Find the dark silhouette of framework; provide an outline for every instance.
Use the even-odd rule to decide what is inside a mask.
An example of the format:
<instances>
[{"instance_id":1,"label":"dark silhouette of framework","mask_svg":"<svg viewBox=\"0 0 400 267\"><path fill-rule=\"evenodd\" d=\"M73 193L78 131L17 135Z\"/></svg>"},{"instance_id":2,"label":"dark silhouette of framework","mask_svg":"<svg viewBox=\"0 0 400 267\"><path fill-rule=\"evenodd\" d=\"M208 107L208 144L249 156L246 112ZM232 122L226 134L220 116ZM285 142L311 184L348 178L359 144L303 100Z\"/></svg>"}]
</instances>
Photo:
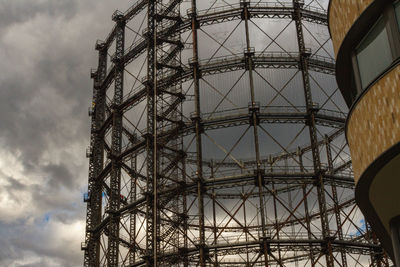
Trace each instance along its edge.
<instances>
[{"instance_id":1,"label":"dark silhouette of framework","mask_svg":"<svg viewBox=\"0 0 400 267\"><path fill-rule=\"evenodd\" d=\"M84 266L370 266L388 266L389 262L368 225L360 224L361 215L356 206L352 192L354 186L350 161L343 136L345 115L340 109L345 106L335 103L337 89L329 92L316 77L333 77L335 71L332 57L318 53L328 50L329 39L323 40L310 30L313 26L327 28L327 15L320 1L265 2L257 1L148 0L138 0L125 13L117 11L112 16L115 25L106 40L95 43L99 54L98 68L90 73L94 81L92 108L88 109L91 117L91 142L86 154L90 158L88 192L84 199L87 203L86 236L82 246L84 253ZM288 52L278 40L290 26L294 26L296 49ZM279 87L273 85L265 70L293 71L286 75L290 79ZM241 25L244 52L235 52L228 46L228 40ZM208 31L212 27L233 22L238 23L227 36L219 37ZM301 93L303 105L298 105L284 92L294 78L298 80L295 90ZM268 33L267 23L272 20L287 25L275 37ZM255 30L269 40L260 51L252 46ZM275 132L273 126L292 125L284 131L296 133L294 138L280 138L281 131ZM326 95L326 102L316 104L313 86ZM214 92L219 98L216 106L209 108L213 95L204 97L205 88ZM212 50L203 39L217 43L217 48L209 57L200 49ZM314 39L319 47L312 50L306 45L306 38ZM271 96L260 100L260 88L271 91ZM272 105L277 98L287 105ZM333 103L337 110L325 108L328 103ZM306 138L306 145L298 144L300 138ZM235 89L239 97L230 97ZM274 144L277 150L266 148ZM113 44L116 52L110 52Z\"/></svg>"}]
</instances>

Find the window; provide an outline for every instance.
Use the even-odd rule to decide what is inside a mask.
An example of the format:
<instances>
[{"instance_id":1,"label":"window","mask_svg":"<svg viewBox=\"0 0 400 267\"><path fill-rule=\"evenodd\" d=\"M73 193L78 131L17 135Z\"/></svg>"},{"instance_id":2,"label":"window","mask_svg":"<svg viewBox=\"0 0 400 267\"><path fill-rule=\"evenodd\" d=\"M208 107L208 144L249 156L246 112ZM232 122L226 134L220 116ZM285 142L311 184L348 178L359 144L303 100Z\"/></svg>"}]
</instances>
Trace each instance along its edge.
<instances>
[{"instance_id":1,"label":"window","mask_svg":"<svg viewBox=\"0 0 400 267\"><path fill-rule=\"evenodd\" d=\"M364 89L386 69L390 66L393 61L393 58L389 41L388 33L386 27L384 18L381 17L364 38L356 49L356 56L360 79L362 89Z\"/></svg>"},{"instance_id":2,"label":"window","mask_svg":"<svg viewBox=\"0 0 400 267\"><path fill-rule=\"evenodd\" d=\"M394 4L394 8L396 17L399 27L400 27L400 1L398 1Z\"/></svg>"}]
</instances>

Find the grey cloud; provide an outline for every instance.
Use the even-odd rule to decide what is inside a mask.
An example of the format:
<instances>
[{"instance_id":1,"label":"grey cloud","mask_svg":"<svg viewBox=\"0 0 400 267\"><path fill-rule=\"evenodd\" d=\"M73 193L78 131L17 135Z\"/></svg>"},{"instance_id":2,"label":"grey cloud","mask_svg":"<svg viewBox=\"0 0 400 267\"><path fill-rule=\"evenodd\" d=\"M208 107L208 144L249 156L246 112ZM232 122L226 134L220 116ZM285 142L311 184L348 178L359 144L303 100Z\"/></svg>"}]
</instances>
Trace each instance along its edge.
<instances>
[{"instance_id":1,"label":"grey cloud","mask_svg":"<svg viewBox=\"0 0 400 267\"><path fill-rule=\"evenodd\" d=\"M49 165L43 167L43 170L49 175L49 179L48 184L51 188L57 188L60 186L64 186L70 189L72 189L72 188L74 184L74 178L72 174L68 169L66 166L53 164L49 164Z\"/></svg>"},{"instance_id":2,"label":"grey cloud","mask_svg":"<svg viewBox=\"0 0 400 267\"><path fill-rule=\"evenodd\" d=\"M110 1L84 0L0 0L0 82L0 167L3 160L2 155L11 156L19 166L4 166L0 171L0 209L17 218L13 221L0 215L0 266L80 266L83 258L78 244L59 239L59 244L53 240L65 233L53 229L50 233L47 228L73 229L74 240L82 240L84 232L75 230L77 223L84 220L85 208L82 198L82 192L87 182L87 160L84 152L89 138L89 119L87 115L87 107L90 103L92 83L89 76L89 69L96 65L95 40L107 34L104 27L112 23L110 18L113 10L118 4ZM48 215L50 221L46 224L44 217ZM29 198L31 203L21 203ZM103 18L105 23L97 22ZM7 207L9 202L13 206Z\"/></svg>"},{"instance_id":3,"label":"grey cloud","mask_svg":"<svg viewBox=\"0 0 400 267\"><path fill-rule=\"evenodd\" d=\"M75 1L50 0L44 1L15 0L11 1L6 0L2 0L0 3L0 26L3 27L23 22L28 21L34 17L43 14L47 14L51 16L64 16L67 18L71 18L77 11L77 2Z\"/></svg>"}]
</instances>

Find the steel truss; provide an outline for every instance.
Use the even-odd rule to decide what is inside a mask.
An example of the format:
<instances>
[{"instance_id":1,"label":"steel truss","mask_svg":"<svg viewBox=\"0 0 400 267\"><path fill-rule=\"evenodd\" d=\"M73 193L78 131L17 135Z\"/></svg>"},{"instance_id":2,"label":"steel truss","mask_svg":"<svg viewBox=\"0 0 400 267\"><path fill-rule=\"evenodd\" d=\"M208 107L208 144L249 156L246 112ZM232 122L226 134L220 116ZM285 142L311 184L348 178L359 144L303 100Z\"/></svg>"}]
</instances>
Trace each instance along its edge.
<instances>
[{"instance_id":1,"label":"steel truss","mask_svg":"<svg viewBox=\"0 0 400 267\"><path fill-rule=\"evenodd\" d=\"M94 81L93 102L89 110L91 118L91 142L87 152L89 163L88 193L84 199L87 203L86 234L82 247L84 251L84 266L364 266L389 266L389 262L378 241L363 218L354 201L351 163L343 136L346 113L334 99L338 88L329 90L320 77L334 77L334 61L328 51L329 37L325 40L312 32L312 27L327 27L327 17L322 0L283 2L279 1L267 2L245 0L229 1L217 0L203 8L204 3L197 0L138 0L125 12L116 11L112 16L115 26L105 40L95 43L99 54L98 68L90 73ZM290 51L282 46L279 39L290 27L294 29L296 48ZM243 51L232 50L226 42L242 26ZM267 71L286 71L285 84L278 86L272 83ZM235 26L222 38L208 31L223 24ZM273 36L263 22L282 21L283 29ZM218 46L214 53L204 56L205 47L204 37ZM219 95L219 103L209 108L212 96L204 96L205 87ZM301 101L286 94L291 83L295 85L293 90L302 94ZM261 46L252 35L255 29L269 41ZM218 80L233 74L235 82L221 85ZM315 103L315 87L325 97L322 103ZM260 87L272 92L266 100L259 97ZM294 132L295 137L281 139L282 131ZM307 37L318 45L318 49L307 47ZM235 99L231 94L238 86L242 95ZM266 144L277 147L273 153L265 148ZM274 126L289 127L276 132ZM279 51L271 51L273 45Z\"/></svg>"}]
</instances>

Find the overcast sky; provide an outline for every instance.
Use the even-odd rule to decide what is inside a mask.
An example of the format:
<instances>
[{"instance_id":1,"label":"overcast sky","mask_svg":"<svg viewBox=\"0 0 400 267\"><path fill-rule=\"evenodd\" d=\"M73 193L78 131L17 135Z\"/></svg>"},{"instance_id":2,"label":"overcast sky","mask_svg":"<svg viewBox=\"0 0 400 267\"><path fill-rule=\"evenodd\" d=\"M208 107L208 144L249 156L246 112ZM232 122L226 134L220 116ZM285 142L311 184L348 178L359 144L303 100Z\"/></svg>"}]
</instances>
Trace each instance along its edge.
<instances>
[{"instance_id":1,"label":"overcast sky","mask_svg":"<svg viewBox=\"0 0 400 267\"><path fill-rule=\"evenodd\" d=\"M88 161L85 157L85 149L89 141L89 119L87 115L87 108L90 103L92 84L89 75L91 67L96 67L97 61L94 45L96 40L104 38L112 26L111 15L116 8L125 9L131 1L87 0L0 0L0 266L78 266L82 264L83 258L80 248L80 243L83 239L85 213L86 209L82 202L82 195L87 184Z\"/></svg>"}]
</instances>

